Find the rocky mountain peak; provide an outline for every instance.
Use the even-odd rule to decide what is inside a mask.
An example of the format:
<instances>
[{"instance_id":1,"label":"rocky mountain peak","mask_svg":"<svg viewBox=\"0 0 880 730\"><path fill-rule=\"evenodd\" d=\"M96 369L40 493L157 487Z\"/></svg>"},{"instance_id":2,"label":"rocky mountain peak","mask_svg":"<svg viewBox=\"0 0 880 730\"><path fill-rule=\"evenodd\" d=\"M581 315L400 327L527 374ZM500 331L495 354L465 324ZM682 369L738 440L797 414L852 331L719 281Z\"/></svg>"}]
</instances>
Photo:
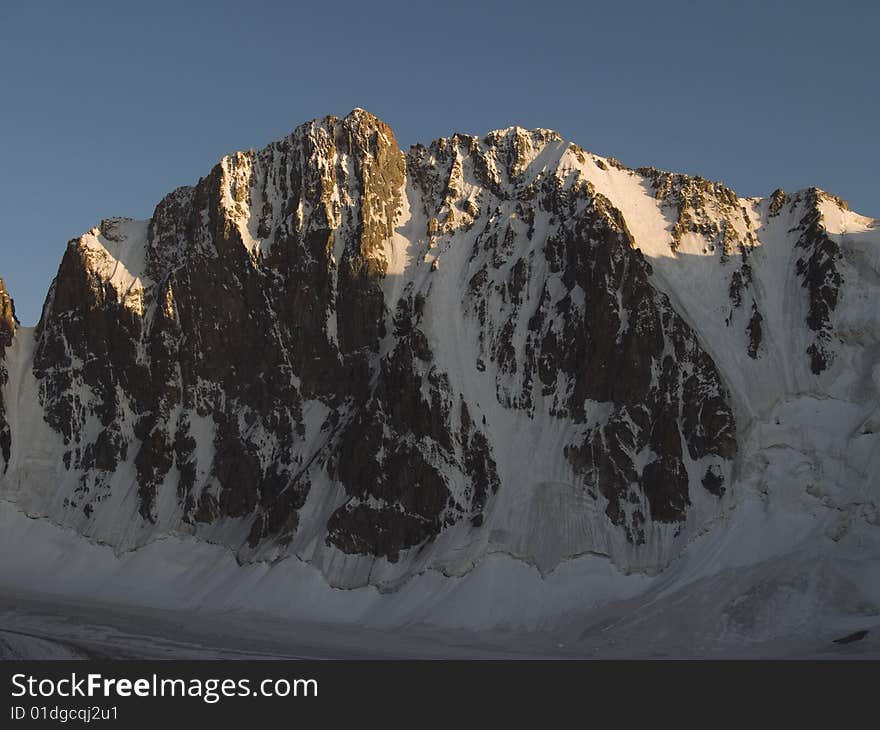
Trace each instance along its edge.
<instances>
[{"instance_id":1,"label":"rocky mountain peak","mask_svg":"<svg viewBox=\"0 0 880 730\"><path fill-rule=\"evenodd\" d=\"M12 341L19 323L16 316L14 303L8 292L4 281L0 277L0 348L4 349L13 343Z\"/></svg>"},{"instance_id":2,"label":"rocky mountain peak","mask_svg":"<svg viewBox=\"0 0 880 730\"><path fill-rule=\"evenodd\" d=\"M336 586L374 584L389 590L426 569L460 576L493 552L514 555L547 574L576 554L602 554L624 571L659 571L735 503L763 432L753 429L792 394L816 391L844 401L873 382L865 349L875 294L865 278L876 262L863 248L873 225L818 189L742 199L722 183L648 168L631 169L586 151L549 130L512 127L480 136L457 134L401 152L391 127L360 108L344 116L313 120L264 148L227 155L203 178L162 198L149 221L109 219L68 244L35 333L18 331L11 302L0 284L0 354L16 351L14 368L3 359L4 393L32 393L34 418L0 411L0 438L7 475L0 489L18 489L38 463L45 489L15 491L24 506L124 551L173 533L226 545L243 562L294 556L317 567ZM29 451L39 442L50 456L35 460Z\"/></svg>"}]
</instances>

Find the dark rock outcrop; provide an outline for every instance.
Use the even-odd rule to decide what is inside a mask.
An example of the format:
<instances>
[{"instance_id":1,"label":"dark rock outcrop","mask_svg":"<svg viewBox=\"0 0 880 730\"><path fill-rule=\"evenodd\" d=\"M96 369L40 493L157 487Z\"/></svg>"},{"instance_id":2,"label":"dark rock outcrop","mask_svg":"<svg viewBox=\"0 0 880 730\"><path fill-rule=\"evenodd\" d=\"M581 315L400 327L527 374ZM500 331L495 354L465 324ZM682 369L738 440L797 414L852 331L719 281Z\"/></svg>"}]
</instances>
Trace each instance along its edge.
<instances>
[{"instance_id":1,"label":"dark rock outcrop","mask_svg":"<svg viewBox=\"0 0 880 730\"><path fill-rule=\"evenodd\" d=\"M823 226L819 204L826 194L816 188L810 188L802 197L806 212L796 228L800 234L795 246L805 251L797 261L797 273L802 279L802 285L808 295L808 312L806 320L808 326L814 333L813 342L808 346L807 351L812 371L818 375L830 365L833 355L830 344L834 336L831 321L831 315L837 306L840 289L843 283L838 263L842 255L838 243L828 236Z\"/></svg>"},{"instance_id":2,"label":"dark rock outcrop","mask_svg":"<svg viewBox=\"0 0 880 730\"><path fill-rule=\"evenodd\" d=\"M0 277L0 451L3 457L5 470L9 462L11 454L11 431L6 415L6 407L2 390L6 383L8 378L5 361L6 351L12 344L18 324L14 304L6 289L5 282Z\"/></svg>"}]
</instances>

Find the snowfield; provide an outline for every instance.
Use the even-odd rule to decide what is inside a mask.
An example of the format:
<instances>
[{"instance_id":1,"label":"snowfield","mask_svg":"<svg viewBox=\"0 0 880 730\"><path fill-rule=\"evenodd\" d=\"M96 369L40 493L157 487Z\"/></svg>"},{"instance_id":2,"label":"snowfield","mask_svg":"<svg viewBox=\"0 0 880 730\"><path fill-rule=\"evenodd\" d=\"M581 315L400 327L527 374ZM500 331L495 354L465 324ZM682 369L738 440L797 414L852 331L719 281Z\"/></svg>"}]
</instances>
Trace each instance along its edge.
<instances>
[{"instance_id":1,"label":"snowfield","mask_svg":"<svg viewBox=\"0 0 880 730\"><path fill-rule=\"evenodd\" d=\"M604 558L588 555L566 561L549 576L508 555L492 555L461 579L430 572L416 577L394 593L381 594L373 588L333 589L315 569L292 558L272 565L239 566L227 550L185 538L168 538L122 555L44 520L27 518L8 502L0 502L0 658L616 658L880 658L880 569L879 544L864 544L865 535L846 548L833 544L789 549L795 518L778 515L770 521L758 495L736 512L736 521L703 536L660 576L622 575ZM834 641L860 631L869 631L864 639L841 645Z\"/></svg>"}]
</instances>

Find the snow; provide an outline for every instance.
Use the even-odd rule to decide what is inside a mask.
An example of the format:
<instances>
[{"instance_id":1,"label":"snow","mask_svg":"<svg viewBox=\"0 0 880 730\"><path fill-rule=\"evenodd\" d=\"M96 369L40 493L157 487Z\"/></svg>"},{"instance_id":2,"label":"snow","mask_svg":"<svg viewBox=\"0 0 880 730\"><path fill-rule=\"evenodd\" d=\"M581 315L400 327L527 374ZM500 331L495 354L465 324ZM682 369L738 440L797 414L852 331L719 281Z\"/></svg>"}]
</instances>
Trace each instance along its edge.
<instances>
[{"instance_id":1,"label":"snow","mask_svg":"<svg viewBox=\"0 0 880 730\"><path fill-rule=\"evenodd\" d=\"M385 242L384 256L386 263L386 277L381 281L387 308L393 312L407 282L407 273L415 258L414 249L424 242L424 234L427 224L418 195L411 181L407 179L401 191L401 206L396 219L392 237Z\"/></svg>"},{"instance_id":2,"label":"snow","mask_svg":"<svg viewBox=\"0 0 880 730\"><path fill-rule=\"evenodd\" d=\"M489 628L503 623L530 630L553 618L554 610L565 613L615 597L628 596L646 582L642 576L622 576L605 561L588 555L570 562L545 580L534 568L507 556L493 556L461 579L449 579L431 570L414 579L400 593L383 595L371 587L348 590L331 588L318 570L296 559L239 566L229 550L188 537L170 537L153 542L140 549L117 556L109 546L92 543L69 529L57 527L45 520L28 518L7 500L0 503L0 588L31 594L51 593L69 599L86 598L103 603L180 610L250 610L298 620L350 623L371 626L396 626L418 621L446 627ZM50 587L46 582L47 575L54 576Z\"/></svg>"},{"instance_id":3,"label":"snow","mask_svg":"<svg viewBox=\"0 0 880 730\"><path fill-rule=\"evenodd\" d=\"M838 649L831 640L854 630L880 631L880 559L866 559L861 541L811 543L791 552L790 532L803 517L781 509L769 514L757 493L729 514L730 523L699 538L669 570L657 577L621 574L602 556L586 555L568 560L544 578L534 567L503 554L490 555L464 577L449 577L426 570L392 594L367 587L352 590L332 589L317 570L293 558L270 564L238 565L226 549L189 538L167 538L122 555L44 520L27 518L7 501L0 502L0 628L0 639L30 657L62 653L157 657L352 656L490 657L531 656L844 656L852 654L880 656L880 642L873 640L852 649Z\"/></svg>"},{"instance_id":4,"label":"snow","mask_svg":"<svg viewBox=\"0 0 880 730\"><path fill-rule=\"evenodd\" d=\"M33 660L59 660L82 659L88 658L86 654L69 646L65 642L49 640L17 631L0 631L0 660L12 660L16 659Z\"/></svg>"},{"instance_id":5,"label":"snow","mask_svg":"<svg viewBox=\"0 0 880 730\"><path fill-rule=\"evenodd\" d=\"M649 182L633 171L623 170L609 164L599 157L605 169L600 169L592 155L586 155L583 164L576 159L573 153L569 150L566 155L567 164L580 171L584 178L594 185L595 189L610 200L613 205L624 213L625 220L638 248L653 260L669 258L674 258L674 253L670 245L672 222L663 214Z\"/></svg>"},{"instance_id":6,"label":"snow","mask_svg":"<svg viewBox=\"0 0 880 730\"><path fill-rule=\"evenodd\" d=\"M146 272L146 258L149 221L139 221L122 218L104 220L100 227L94 228L82 236L78 242L85 251L93 271L104 281L110 284L118 293L120 302L140 315L144 313L143 293L145 287L151 283Z\"/></svg>"}]
</instances>

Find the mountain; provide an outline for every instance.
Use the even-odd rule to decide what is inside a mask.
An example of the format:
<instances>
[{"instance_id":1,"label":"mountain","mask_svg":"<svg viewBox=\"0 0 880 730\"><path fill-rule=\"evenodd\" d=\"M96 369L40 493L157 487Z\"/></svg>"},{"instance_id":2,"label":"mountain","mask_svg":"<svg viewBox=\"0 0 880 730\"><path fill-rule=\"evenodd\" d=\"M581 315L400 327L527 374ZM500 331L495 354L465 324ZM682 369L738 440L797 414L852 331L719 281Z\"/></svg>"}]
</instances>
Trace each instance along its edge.
<instances>
[{"instance_id":1,"label":"mountain","mask_svg":"<svg viewBox=\"0 0 880 730\"><path fill-rule=\"evenodd\" d=\"M3 462L0 495L20 512L68 528L122 556L168 538L228 548L240 565L273 565L290 556L318 571L329 587L397 593L427 573L456 581L499 557L525 564L544 581L586 558L641 590L689 570L687 582L799 555L798 570L717 608L726 621L751 600L750 615L809 595L808 623L828 615L880 615L880 441L880 223L850 211L844 201L816 188L749 199L703 178L623 165L587 152L551 131L508 128L481 138L459 134L402 152L389 126L360 108L345 117L310 121L264 149L226 156L206 177L163 198L150 220L109 219L68 244L35 329L21 328L6 290L0 286L0 446ZM820 588L808 582L817 558L828 563ZM596 589L596 606L612 599Z\"/></svg>"}]
</instances>

